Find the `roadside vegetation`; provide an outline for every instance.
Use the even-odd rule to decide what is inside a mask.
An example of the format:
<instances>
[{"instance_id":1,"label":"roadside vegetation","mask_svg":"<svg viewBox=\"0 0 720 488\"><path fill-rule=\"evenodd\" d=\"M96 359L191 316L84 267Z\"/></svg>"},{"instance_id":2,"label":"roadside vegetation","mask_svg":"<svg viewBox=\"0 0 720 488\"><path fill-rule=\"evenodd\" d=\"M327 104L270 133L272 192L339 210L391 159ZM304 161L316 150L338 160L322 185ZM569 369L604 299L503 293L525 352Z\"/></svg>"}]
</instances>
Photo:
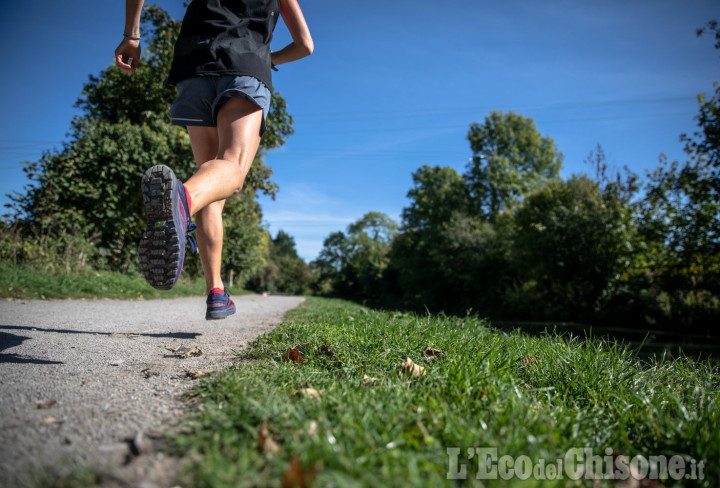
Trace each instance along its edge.
<instances>
[{"instance_id":1,"label":"roadside vegetation","mask_svg":"<svg viewBox=\"0 0 720 488\"><path fill-rule=\"evenodd\" d=\"M500 456L528 456L534 463L544 458L549 464L565 456L568 449L589 447L602 456L611 448L613 456L681 456L688 467L702 462L704 480L660 480L668 486L717 486L720 482L720 377L712 365L686 359L642 361L624 345L600 340L586 340L549 334L535 337L491 329L488 323L475 317L437 316L375 311L344 301L313 298L289 315L283 325L259 339L241 355L238 366L202 379L191 394L195 405L180 434L173 437L174 452L191 463L180 484L199 487L282 486L398 486L455 486L458 481L446 479L450 470L448 448L460 448L459 467L464 463L469 485L480 485L477 458L467 458L467 448L496 447ZM557 481L491 480L491 486L523 485L566 486L569 478ZM402 371L407 357L420 369Z\"/></svg>"}]
</instances>

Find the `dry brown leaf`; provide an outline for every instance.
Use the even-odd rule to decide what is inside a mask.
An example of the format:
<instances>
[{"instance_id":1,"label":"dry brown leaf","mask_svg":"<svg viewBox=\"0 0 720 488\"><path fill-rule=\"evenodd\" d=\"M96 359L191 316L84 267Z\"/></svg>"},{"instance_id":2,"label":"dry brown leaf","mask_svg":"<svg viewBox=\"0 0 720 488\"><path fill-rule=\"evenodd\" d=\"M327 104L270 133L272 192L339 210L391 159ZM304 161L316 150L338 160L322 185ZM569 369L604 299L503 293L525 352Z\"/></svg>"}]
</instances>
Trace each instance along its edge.
<instances>
[{"instance_id":1,"label":"dry brown leaf","mask_svg":"<svg viewBox=\"0 0 720 488\"><path fill-rule=\"evenodd\" d=\"M313 399L320 400L321 396L319 391L313 388L305 388L298 390L295 394L295 396L306 396Z\"/></svg>"},{"instance_id":2,"label":"dry brown leaf","mask_svg":"<svg viewBox=\"0 0 720 488\"><path fill-rule=\"evenodd\" d=\"M40 421L40 424L43 425L50 425L55 423L58 421L53 417L48 417Z\"/></svg>"},{"instance_id":3,"label":"dry brown leaf","mask_svg":"<svg viewBox=\"0 0 720 488\"><path fill-rule=\"evenodd\" d=\"M446 354L442 351L438 349L431 348L429 345L424 348L422 352L425 357L446 357Z\"/></svg>"},{"instance_id":4,"label":"dry brown leaf","mask_svg":"<svg viewBox=\"0 0 720 488\"><path fill-rule=\"evenodd\" d=\"M110 337L119 338L133 338L140 337L140 335L139 334L131 333L112 333L108 336Z\"/></svg>"},{"instance_id":5,"label":"dry brown leaf","mask_svg":"<svg viewBox=\"0 0 720 488\"><path fill-rule=\"evenodd\" d=\"M290 348L285 352L283 356L283 360L290 361L292 361L301 363L305 362L300 352L297 348Z\"/></svg>"},{"instance_id":6,"label":"dry brown leaf","mask_svg":"<svg viewBox=\"0 0 720 488\"><path fill-rule=\"evenodd\" d=\"M426 370L424 367L420 366L415 363L407 356L402 364L401 369L398 373L398 376L402 377L417 378L426 375Z\"/></svg>"},{"instance_id":7,"label":"dry brown leaf","mask_svg":"<svg viewBox=\"0 0 720 488\"><path fill-rule=\"evenodd\" d=\"M41 401L36 401L36 408L39 409L48 409L56 405L57 401L54 399L49 399L51 400Z\"/></svg>"},{"instance_id":8,"label":"dry brown leaf","mask_svg":"<svg viewBox=\"0 0 720 488\"><path fill-rule=\"evenodd\" d=\"M197 379L208 375L213 372L211 370L185 370L186 375L192 379Z\"/></svg>"},{"instance_id":9,"label":"dry brown leaf","mask_svg":"<svg viewBox=\"0 0 720 488\"><path fill-rule=\"evenodd\" d=\"M267 420L263 420L260 425L258 431L258 452L265 454L266 457L271 458L275 455L281 452L281 448L272 438L267 427Z\"/></svg>"},{"instance_id":10,"label":"dry brown leaf","mask_svg":"<svg viewBox=\"0 0 720 488\"><path fill-rule=\"evenodd\" d=\"M283 476L282 484L283 488L306 488L312 485L316 478L317 474L321 467L321 463L317 463L311 466L303 466L297 458L293 458Z\"/></svg>"},{"instance_id":11,"label":"dry brown leaf","mask_svg":"<svg viewBox=\"0 0 720 488\"><path fill-rule=\"evenodd\" d=\"M370 377L366 374L362 377L363 384L368 384L374 382L379 381L379 379Z\"/></svg>"},{"instance_id":12,"label":"dry brown leaf","mask_svg":"<svg viewBox=\"0 0 720 488\"><path fill-rule=\"evenodd\" d=\"M152 376L159 376L159 372L154 370L151 370L150 368L146 368L140 371L145 376L145 378L149 378Z\"/></svg>"},{"instance_id":13,"label":"dry brown leaf","mask_svg":"<svg viewBox=\"0 0 720 488\"><path fill-rule=\"evenodd\" d=\"M335 354L334 353L327 345L324 344L320 346L320 352L324 355L330 357L334 357Z\"/></svg>"},{"instance_id":14,"label":"dry brown leaf","mask_svg":"<svg viewBox=\"0 0 720 488\"><path fill-rule=\"evenodd\" d=\"M521 360L524 366L525 365L526 365L534 363L538 361L538 359L537 357L533 355L534 356L527 356Z\"/></svg>"},{"instance_id":15,"label":"dry brown leaf","mask_svg":"<svg viewBox=\"0 0 720 488\"><path fill-rule=\"evenodd\" d=\"M173 352L176 357L181 358L186 358L191 357L198 356L202 355L202 351L198 348L194 347L190 348L186 346L178 346L176 347L165 347L166 350Z\"/></svg>"}]
</instances>

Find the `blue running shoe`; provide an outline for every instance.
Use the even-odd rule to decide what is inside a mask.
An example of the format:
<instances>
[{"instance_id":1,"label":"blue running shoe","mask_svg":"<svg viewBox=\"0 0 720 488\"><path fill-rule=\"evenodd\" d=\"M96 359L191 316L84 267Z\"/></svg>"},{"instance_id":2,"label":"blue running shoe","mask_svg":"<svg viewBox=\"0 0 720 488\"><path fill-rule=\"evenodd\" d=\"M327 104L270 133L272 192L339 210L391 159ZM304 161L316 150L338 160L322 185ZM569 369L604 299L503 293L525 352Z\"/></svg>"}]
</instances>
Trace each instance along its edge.
<instances>
[{"instance_id":1,"label":"blue running shoe","mask_svg":"<svg viewBox=\"0 0 720 488\"><path fill-rule=\"evenodd\" d=\"M235 306L229 295L227 288L221 291L219 288L213 288L207 298L206 302L207 306L206 316L206 320L223 319L230 315L235 314L236 310Z\"/></svg>"},{"instance_id":2,"label":"blue running shoe","mask_svg":"<svg viewBox=\"0 0 720 488\"><path fill-rule=\"evenodd\" d=\"M147 226L142 236L138 250L140 270L150 285L159 290L170 290L177 282L183 269L187 239L193 253L197 251L197 245L194 237L188 234L196 228L191 219L186 194L183 186L169 167L157 164L146 171L142 180L142 193L147 215Z\"/></svg>"}]
</instances>

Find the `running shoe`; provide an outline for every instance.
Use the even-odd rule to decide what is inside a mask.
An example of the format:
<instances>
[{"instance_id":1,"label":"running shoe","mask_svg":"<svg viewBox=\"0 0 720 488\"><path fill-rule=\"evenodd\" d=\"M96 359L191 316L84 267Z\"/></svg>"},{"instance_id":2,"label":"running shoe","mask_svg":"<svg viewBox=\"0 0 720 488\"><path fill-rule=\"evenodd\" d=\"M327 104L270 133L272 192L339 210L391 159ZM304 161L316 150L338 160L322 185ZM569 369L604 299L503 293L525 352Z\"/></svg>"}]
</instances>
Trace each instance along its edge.
<instances>
[{"instance_id":1,"label":"running shoe","mask_svg":"<svg viewBox=\"0 0 720 488\"><path fill-rule=\"evenodd\" d=\"M187 239L193 253L197 252L197 245L194 237L189 234L197 227L192 222L184 187L170 168L163 165L156 165L146 171L142 180L142 193L147 215L147 225L141 239L138 252L140 269L150 285L159 290L170 290L177 282L183 269Z\"/></svg>"},{"instance_id":2,"label":"running shoe","mask_svg":"<svg viewBox=\"0 0 720 488\"><path fill-rule=\"evenodd\" d=\"M236 310L235 305L230 298L227 288L221 290L218 288L213 288L209 294L206 301L207 306L206 317L207 320L223 319L230 315L235 314Z\"/></svg>"}]
</instances>

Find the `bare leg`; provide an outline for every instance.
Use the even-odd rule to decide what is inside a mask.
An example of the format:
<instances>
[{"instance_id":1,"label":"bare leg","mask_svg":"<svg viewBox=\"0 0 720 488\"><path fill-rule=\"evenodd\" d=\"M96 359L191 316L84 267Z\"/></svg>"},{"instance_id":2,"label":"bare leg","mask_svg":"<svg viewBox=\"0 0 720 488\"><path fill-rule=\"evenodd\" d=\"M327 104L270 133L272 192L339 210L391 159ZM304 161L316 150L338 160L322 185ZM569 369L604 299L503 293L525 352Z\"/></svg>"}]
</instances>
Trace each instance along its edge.
<instances>
[{"instance_id":1,"label":"bare leg","mask_svg":"<svg viewBox=\"0 0 720 488\"><path fill-rule=\"evenodd\" d=\"M223 288L221 268L223 237L222 210L224 206L224 199L210 204L196 213L197 234L198 249L206 282L206 295L213 288ZM203 164L216 158L218 150L218 133L215 127L189 127L188 130L195 160L199 169Z\"/></svg>"},{"instance_id":2,"label":"bare leg","mask_svg":"<svg viewBox=\"0 0 720 488\"><path fill-rule=\"evenodd\" d=\"M200 165L198 170L184 185L191 197L191 213L196 214L212 203L220 201L241 190L246 176L251 166L260 143L260 129L262 121L262 110L256 105L242 98L232 98L223 105L218 113L217 128L218 141L217 152L211 159ZM190 136L192 142L194 133L203 128L189 127Z\"/></svg>"}]
</instances>

